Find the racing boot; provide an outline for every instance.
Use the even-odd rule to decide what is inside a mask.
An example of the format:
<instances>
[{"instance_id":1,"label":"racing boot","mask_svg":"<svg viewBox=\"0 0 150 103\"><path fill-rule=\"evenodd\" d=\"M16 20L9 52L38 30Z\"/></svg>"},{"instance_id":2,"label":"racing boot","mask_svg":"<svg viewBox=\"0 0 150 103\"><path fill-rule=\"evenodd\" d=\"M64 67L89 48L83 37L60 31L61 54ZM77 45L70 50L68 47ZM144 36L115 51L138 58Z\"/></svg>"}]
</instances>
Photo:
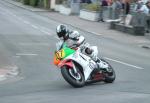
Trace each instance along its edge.
<instances>
[{"instance_id":1,"label":"racing boot","mask_svg":"<svg viewBox=\"0 0 150 103\"><path fill-rule=\"evenodd\" d=\"M98 69L101 70L106 71L104 72L109 72L109 65L98 58L96 62L98 66Z\"/></svg>"},{"instance_id":2,"label":"racing boot","mask_svg":"<svg viewBox=\"0 0 150 103\"><path fill-rule=\"evenodd\" d=\"M92 59L96 62L97 66L96 70L98 71L102 71L109 72L109 65L108 64L97 57L96 53L92 53L91 56Z\"/></svg>"}]
</instances>

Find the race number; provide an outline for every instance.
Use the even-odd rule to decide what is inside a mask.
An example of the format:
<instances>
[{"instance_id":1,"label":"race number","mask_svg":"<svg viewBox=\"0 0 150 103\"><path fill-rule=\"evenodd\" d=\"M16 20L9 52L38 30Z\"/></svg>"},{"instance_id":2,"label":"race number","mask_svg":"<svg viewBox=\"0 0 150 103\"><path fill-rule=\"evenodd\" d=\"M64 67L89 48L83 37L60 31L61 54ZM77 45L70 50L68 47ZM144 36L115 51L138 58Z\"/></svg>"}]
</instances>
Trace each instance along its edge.
<instances>
[{"instance_id":1,"label":"race number","mask_svg":"<svg viewBox=\"0 0 150 103\"><path fill-rule=\"evenodd\" d=\"M58 51L55 53L56 60L57 59L61 59L65 57L65 54L63 49Z\"/></svg>"}]
</instances>

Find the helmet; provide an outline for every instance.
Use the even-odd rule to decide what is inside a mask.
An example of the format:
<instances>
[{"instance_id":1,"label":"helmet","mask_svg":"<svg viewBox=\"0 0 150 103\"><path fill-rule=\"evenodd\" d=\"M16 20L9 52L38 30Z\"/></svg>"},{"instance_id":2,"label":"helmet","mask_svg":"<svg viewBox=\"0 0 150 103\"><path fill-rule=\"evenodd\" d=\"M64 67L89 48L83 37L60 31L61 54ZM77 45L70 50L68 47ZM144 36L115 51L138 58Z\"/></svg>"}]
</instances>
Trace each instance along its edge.
<instances>
[{"instance_id":1,"label":"helmet","mask_svg":"<svg viewBox=\"0 0 150 103\"><path fill-rule=\"evenodd\" d=\"M79 32L74 30L75 31L73 31L69 34L69 38L76 40L78 40L80 36Z\"/></svg>"},{"instance_id":2,"label":"helmet","mask_svg":"<svg viewBox=\"0 0 150 103\"><path fill-rule=\"evenodd\" d=\"M57 26L56 31L58 37L61 38L65 39L68 35L68 33L67 26L66 26L62 24L61 24Z\"/></svg>"}]
</instances>

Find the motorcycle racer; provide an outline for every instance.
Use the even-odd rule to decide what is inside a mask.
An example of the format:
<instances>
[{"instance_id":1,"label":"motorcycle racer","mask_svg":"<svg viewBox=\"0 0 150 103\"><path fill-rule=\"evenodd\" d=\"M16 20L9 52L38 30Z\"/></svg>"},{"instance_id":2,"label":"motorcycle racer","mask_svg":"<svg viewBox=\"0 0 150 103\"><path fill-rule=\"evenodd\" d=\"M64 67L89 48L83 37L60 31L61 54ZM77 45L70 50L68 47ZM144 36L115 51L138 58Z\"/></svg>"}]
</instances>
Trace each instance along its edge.
<instances>
[{"instance_id":1,"label":"motorcycle racer","mask_svg":"<svg viewBox=\"0 0 150 103\"><path fill-rule=\"evenodd\" d=\"M69 31L66 25L61 24L56 27L56 31L57 35L60 40L57 44L56 42L56 48L57 50L61 49L64 44L64 43L70 48L75 48L79 47L81 48L81 52L86 55L90 57L91 57L91 59L95 61L98 65L97 65L99 70L102 69L104 70L105 68L106 72L108 67L107 65L103 65L105 64L99 59L97 55L98 55L98 51L97 46L89 46L91 45L85 42L85 38L81 35L80 35L78 31L72 30L74 31Z\"/></svg>"}]
</instances>

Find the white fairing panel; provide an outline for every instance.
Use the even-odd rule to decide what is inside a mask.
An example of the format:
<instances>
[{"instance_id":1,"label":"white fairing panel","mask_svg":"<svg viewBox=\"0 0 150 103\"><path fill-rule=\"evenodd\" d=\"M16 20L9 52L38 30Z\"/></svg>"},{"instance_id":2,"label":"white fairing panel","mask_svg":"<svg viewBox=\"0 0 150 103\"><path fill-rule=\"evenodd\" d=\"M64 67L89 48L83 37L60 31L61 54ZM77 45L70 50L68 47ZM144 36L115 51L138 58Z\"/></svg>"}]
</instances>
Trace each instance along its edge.
<instances>
[{"instance_id":1,"label":"white fairing panel","mask_svg":"<svg viewBox=\"0 0 150 103\"><path fill-rule=\"evenodd\" d=\"M89 57L81 53L77 52L67 57L66 59L70 59L75 61L80 64L83 68L84 75L85 77L85 82L87 80L93 70L96 66L96 63Z\"/></svg>"}]
</instances>

